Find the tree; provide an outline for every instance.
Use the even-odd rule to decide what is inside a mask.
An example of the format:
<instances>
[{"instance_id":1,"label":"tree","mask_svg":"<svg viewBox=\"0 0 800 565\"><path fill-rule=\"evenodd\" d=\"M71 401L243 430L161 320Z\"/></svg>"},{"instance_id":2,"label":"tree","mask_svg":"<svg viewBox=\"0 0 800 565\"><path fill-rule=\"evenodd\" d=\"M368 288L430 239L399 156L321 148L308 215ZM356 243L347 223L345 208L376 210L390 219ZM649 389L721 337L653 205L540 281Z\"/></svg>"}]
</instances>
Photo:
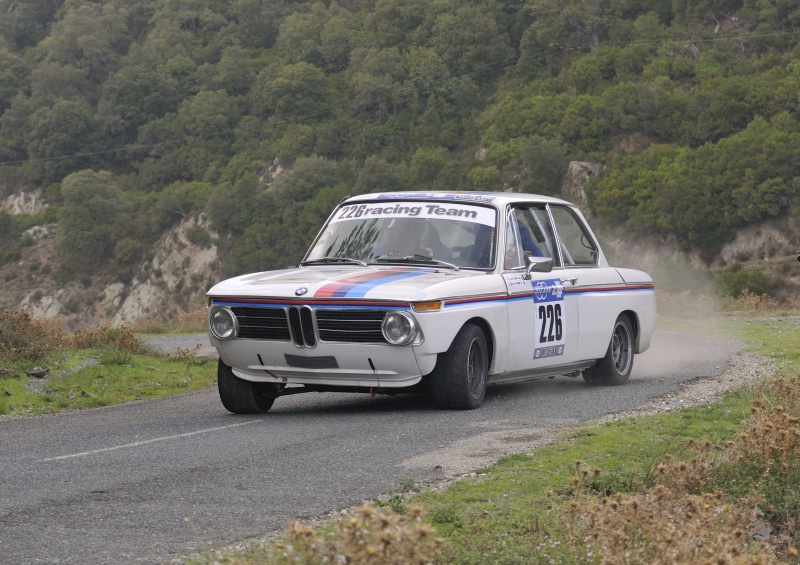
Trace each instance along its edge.
<instances>
[{"instance_id":1,"label":"tree","mask_svg":"<svg viewBox=\"0 0 800 565\"><path fill-rule=\"evenodd\" d=\"M0 116L11 106L11 102L16 93L22 88L29 73L30 69L20 57L4 48L0 46Z\"/></svg>"},{"instance_id":2,"label":"tree","mask_svg":"<svg viewBox=\"0 0 800 565\"><path fill-rule=\"evenodd\" d=\"M73 101L90 106L94 100L90 83L87 76L87 71L74 66L57 62L44 62L34 68L31 73L30 80L30 100L34 108L48 107L59 101Z\"/></svg>"},{"instance_id":3,"label":"tree","mask_svg":"<svg viewBox=\"0 0 800 565\"><path fill-rule=\"evenodd\" d=\"M373 11L367 15L365 28L372 34L375 44L380 47L406 47L413 39L416 31L424 21L430 6L427 0L378 0Z\"/></svg>"},{"instance_id":4,"label":"tree","mask_svg":"<svg viewBox=\"0 0 800 565\"><path fill-rule=\"evenodd\" d=\"M351 19L342 15L331 17L325 24L320 32L320 43L319 52L327 69L333 72L340 72L347 68L348 61L353 42L352 37L353 33Z\"/></svg>"},{"instance_id":5,"label":"tree","mask_svg":"<svg viewBox=\"0 0 800 565\"><path fill-rule=\"evenodd\" d=\"M436 51L454 74L476 73L489 76L495 75L511 63L513 52L509 44L509 36L499 30L493 14L484 6L465 5L460 7L453 13L444 13L439 15L433 24L431 43Z\"/></svg>"},{"instance_id":6,"label":"tree","mask_svg":"<svg viewBox=\"0 0 800 565\"><path fill-rule=\"evenodd\" d=\"M126 52L130 42L127 31L127 23L128 11L114 2L86 3L65 11L64 17L55 23L47 38L40 47L45 57L45 62L53 62L65 65L73 65L85 72L87 79L96 89L117 66L122 55Z\"/></svg>"},{"instance_id":7,"label":"tree","mask_svg":"<svg viewBox=\"0 0 800 565\"><path fill-rule=\"evenodd\" d=\"M130 217L130 209L121 190L117 188L113 174L107 171L98 171L85 170L70 175L63 179L61 190L64 200L64 206L61 211L55 243L65 269L76 275L88 273L108 264L112 256L116 243L125 233Z\"/></svg>"},{"instance_id":8,"label":"tree","mask_svg":"<svg viewBox=\"0 0 800 565\"><path fill-rule=\"evenodd\" d=\"M379 157L375 156L371 156L366 161L359 174L355 187L355 194L361 194L375 192L392 192L405 190L406 186L402 181L401 177L397 172L394 167Z\"/></svg>"},{"instance_id":9,"label":"tree","mask_svg":"<svg viewBox=\"0 0 800 565\"><path fill-rule=\"evenodd\" d=\"M409 184L416 189L424 190L428 190L432 189L438 177L450 160L449 154L446 148L442 147L420 147L412 157L409 169L410 179Z\"/></svg>"},{"instance_id":10,"label":"tree","mask_svg":"<svg viewBox=\"0 0 800 565\"><path fill-rule=\"evenodd\" d=\"M65 0L28 0L21 2L14 0L0 0L0 14L5 14L0 19L0 34L8 40L11 45L20 50L35 45L44 38L55 15Z\"/></svg>"},{"instance_id":11,"label":"tree","mask_svg":"<svg viewBox=\"0 0 800 565\"><path fill-rule=\"evenodd\" d=\"M328 96L328 84L324 71L306 62L303 62L283 67L274 80L267 83L263 91L263 105L277 117L287 120L296 121L315 119L324 114L325 102Z\"/></svg>"},{"instance_id":12,"label":"tree","mask_svg":"<svg viewBox=\"0 0 800 565\"><path fill-rule=\"evenodd\" d=\"M42 181L49 183L59 180L66 174L86 167L93 160L90 154L94 140L94 125L90 109L81 103L66 101L57 101L54 106L40 108L33 113L30 119L30 130L27 136L28 154L33 161L32 165L40 169Z\"/></svg>"},{"instance_id":13,"label":"tree","mask_svg":"<svg viewBox=\"0 0 800 565\"><path fill-rule=\"evenodd\" d=\"M616 14L614 3L601 0L530 0L527 8L534 21L532 25L542 39L549 42L571 42L570 37L574 36L593 51L600 47L600 42Z\"/></svg>"},{"instance_id":14,"label":"tree","mask_svg":"<svg viewBox=\"0 0 800 565\"><path fill-rule=\"evenodd\" d=\"M280 29L276 44L277 49L282 52L288 63L299 63L304 61L314 65L321 65L323 57L321 51L321 34L326 23L330 17L328 10L322 2L316 2L311 5L310 11L306 13L296 12L287 16L280 25Z\"/></svg>"},{"instance_id":15,"label":"tree","mask_svg":"<svg viewBox=\"0 0 800 565\"><path fill-rule=\"evenodd\" d=\"M192 98L184 100L178 111L177 118L177 125L183 133L191 137L207 138L219 136L230 137L234 125L240 117L240 111L237 99L229 96L225 89L216 91L201 91Z\"/></svg>"},{"instance_id":16,"label":"tree","mask_svg":"<svg viewBox=\"0 0 800 565\"><path fill-rule=\"evenodd\" d=\"M521 186L523 192L551 195L558 195L567 169L568 161L566 147L559 143L537 136L532 136L523 148L521 154L521 161L526 174Z\"/></svg>"},{"instance_id":17,"label":"tree","mask_svg":"<svg viewBox=\"0 0 800 565\"><path fill-rule=\"evenodd\" d=\"M233 0L228 9L228 14L237 23L234 29L236 38L240 40L243 46L261 49L267 49L273 46L278 35L278 27L283 15L287 10L287 2L283 0Z\"/></svg>"},{"instance_id":18,"label":"tree","mask_svg":"<svg viewBox=\"0 0 800 565\"><path fill-rule=\"evenodd\" d=\"M211 90L224 90L234 96L243 96L247 94L255 78L250 59L250 52L237 45L225 48L219 61L215 64L207 63L198 67L197 72L198 83L201 87Z\"/></svg>"},{"instance_id":19,"label":"tree","mask_svg":"<svg viewBox=\"0 0 800 565\"><path fill-rule=\"evenodd\" d=\"M109 135L123 143L134 138L139 127L168 113L176 110L181 100L177 82L173 77L168 77L145 65L132 64L123 66L120 70L110 76L103 86L98 104L98 112L102 125L102 129Z\"/></svg>"},{"instance_id":20,"label":"tree","mask_svg":"<svg viewBox=\"0 0 800 565\"><path fill-rule=\"evenodd\" d=\"M352 51L347 73L355 94L356 112L376 111L385 116L397 114L402 97L401 93L402 83L406 75L404 67L401 63L401 55L397 48L378 49L366 48L359 48Z\"/></svg>"}]
</instances>

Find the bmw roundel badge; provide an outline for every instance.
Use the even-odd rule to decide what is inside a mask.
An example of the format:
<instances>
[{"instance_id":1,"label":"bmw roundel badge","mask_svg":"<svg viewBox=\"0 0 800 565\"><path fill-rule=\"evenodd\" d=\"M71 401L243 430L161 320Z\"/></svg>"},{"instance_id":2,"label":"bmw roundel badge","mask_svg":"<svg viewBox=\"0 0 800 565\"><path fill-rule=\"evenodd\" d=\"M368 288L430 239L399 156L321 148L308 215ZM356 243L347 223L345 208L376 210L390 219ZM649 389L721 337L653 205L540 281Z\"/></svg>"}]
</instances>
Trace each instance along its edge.
<instances>
[{"instance_id":1,"label":"bmw roundel badge","mask_svg":"<svg viewBox=\"0 0 800 565\"><path fill-rule=\"evenodd\" d=\"M300 287L295 291L295 295L298 296L302 296L306 294L308 292L308 288L304 287Z\"/></svg>"}]
</instances>

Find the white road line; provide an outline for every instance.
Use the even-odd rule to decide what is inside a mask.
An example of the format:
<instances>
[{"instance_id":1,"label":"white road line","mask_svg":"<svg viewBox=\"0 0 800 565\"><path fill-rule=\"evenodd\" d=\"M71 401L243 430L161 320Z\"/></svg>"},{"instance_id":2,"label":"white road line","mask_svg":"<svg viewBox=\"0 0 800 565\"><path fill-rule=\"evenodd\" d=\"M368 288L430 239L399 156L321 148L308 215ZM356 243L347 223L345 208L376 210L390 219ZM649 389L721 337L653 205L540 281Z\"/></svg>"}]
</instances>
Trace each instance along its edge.
<instances>
[{"instance_id":1,"label":"white road line","mask_svg":"<svg viewBox=\"0 0 800 565\"><path fill-rule=\"evenodd\" d=\"M250 420L250 421L227 425L213 428L209 428L181 434L160 437L121 445L88 451L48 458L39 461L40 463L56 461L98 454L123 449L131 448L163 441L167 441L226 429L255 423L262 420Z\"/></svg>"}]
</instances>

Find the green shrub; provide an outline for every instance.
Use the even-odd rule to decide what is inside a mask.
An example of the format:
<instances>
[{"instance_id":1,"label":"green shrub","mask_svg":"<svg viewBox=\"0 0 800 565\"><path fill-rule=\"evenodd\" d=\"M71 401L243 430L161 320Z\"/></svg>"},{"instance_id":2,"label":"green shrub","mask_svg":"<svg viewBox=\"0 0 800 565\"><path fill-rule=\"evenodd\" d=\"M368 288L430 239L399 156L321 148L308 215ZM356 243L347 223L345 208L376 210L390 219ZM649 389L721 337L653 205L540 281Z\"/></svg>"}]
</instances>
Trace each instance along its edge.
<instances>
[{"instance_id":1,"label":"green shrub","mask_svg":"<svg viewBox=\"0 0 800 565\"><path fill-rule=\"evenodd\" d=\"M187 230L186 237L189 242L200 247L206 248L212 245L212 239L209 233L205 229L198 225L194 225Z\"/></svg>"},{"instance_id":2,"label":"green shrub","mask_svg":"<svg viewBox=\"0 0 800 565\"><path fill-rule=\"evenodd\" d=\"M714 282L714 288L721 295L736 298L740 296L746 291L755 295L760 296L766 294L769 288L769 280L762 270L757 268L751 269L744 269L741 264L736 263L720 274Z\"/></svg>"}]
</instances>

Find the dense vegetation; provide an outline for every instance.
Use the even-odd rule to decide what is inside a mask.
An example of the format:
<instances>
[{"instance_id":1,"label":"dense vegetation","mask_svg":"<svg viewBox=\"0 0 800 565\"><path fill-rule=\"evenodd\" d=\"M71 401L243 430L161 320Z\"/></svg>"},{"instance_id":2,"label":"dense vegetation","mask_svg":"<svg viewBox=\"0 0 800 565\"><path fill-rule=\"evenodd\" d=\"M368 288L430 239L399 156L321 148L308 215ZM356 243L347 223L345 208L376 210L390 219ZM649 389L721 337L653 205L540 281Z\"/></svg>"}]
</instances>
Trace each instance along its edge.
<instances>
[{"instance_id":1,"label":"dense vegetation","mask_svg":"<svg viewBox=\"0 0 800 565\"><path fill-rule=\"evenodd\" d=\"M795 0L596 0L348 0L317 2L283 0L0 0L0 195L40 187L59 212L58 246L67 273L81 274L111 267L122 277L144 258L149 243L184 216L205 210L224 237L226 272L283 266L297 260L333 204L346 194L395 189L507 189L556 193L568 160L591 159L606 164L605 176L589 186L590 203L599 216L636 232L670 236L708 257L739 228L797 207L800 190L800 8ZM10 218L0 211L0 262L15 259L25 227L51 218Z\"/></svg>"}]
</instances>

